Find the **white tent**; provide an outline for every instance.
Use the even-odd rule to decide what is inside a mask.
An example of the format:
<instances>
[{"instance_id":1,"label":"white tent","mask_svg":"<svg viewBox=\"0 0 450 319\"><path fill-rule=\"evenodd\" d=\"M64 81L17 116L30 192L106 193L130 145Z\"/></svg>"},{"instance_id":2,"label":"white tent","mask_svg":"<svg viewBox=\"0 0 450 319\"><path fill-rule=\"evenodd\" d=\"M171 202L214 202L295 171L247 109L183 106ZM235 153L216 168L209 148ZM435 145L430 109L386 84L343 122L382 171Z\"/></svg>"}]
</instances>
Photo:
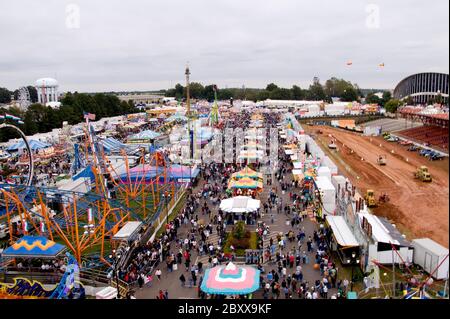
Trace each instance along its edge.
<instances>
[{"instance_id":1,"label":"white tent","mask_svg":"<svg viewBox=\"0 0 450 319\"><path fill-rule=\"evenodd\" d=\"M293 165L294 169L301 169L303 166L302 162L296 161L292 163L294 164Z\"/></svg>"},{"instance_id":2,"label":"white tent","mask_svg":"<svg viewBox=\"0 0 450 319\"><path fill-rule=\"evenodd\" d=\"M342 216L338 216L326 215L326 219L328 223L332 229L334 236L338 244L343 247L351 247L360 246L357 240Z\"/></svg>"},{"instance_id":3,"label":"white tent","mask_svg":"<svg viewBox=\"0 0 450 319\"><path fill-rule=\"evenodd\" d=\"M243 213L254 212L260 208L260 200L253 199L249 197L243 196L239 196L230 198L221 201L220 205L220 209L225 212L236 213Z\"/></svg>"}]
</instances>

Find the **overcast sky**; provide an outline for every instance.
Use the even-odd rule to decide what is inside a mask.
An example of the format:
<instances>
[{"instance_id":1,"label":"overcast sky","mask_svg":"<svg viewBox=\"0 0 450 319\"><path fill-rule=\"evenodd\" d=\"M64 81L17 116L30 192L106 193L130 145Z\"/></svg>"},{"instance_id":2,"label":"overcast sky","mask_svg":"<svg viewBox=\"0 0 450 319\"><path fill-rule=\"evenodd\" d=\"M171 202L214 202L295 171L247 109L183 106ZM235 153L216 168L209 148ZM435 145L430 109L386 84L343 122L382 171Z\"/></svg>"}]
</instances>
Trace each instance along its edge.
<instances>
[{"instance_id":1,"label":"overcast sky","mask_svg":"<svg viewBox=\"0 0 450 319\"><path fill-rule=\"evenodd\" d=\"M359 84L363 88L392 88L406 75L426 71L449 72L449 0L443 0L239 0L102 0L18 0L0 2L0 86L11 89L30 84L40 77L55 77L59 82L61 91L76 90L84 92L123 90L148 90L172 87L179 82L184 84L184 67L189 60L192 81L199 81L205 84L216 83L219 87L263 87L271 81L288 88L294 84L307 87L316 75L323 82L332 76L343 78ZM346 61L353 61L353 66L347 66ZM379 63L386 63L384 68L379 67ZM375 10L370 4L379 6Z\"/></svg>"}]
</instances>

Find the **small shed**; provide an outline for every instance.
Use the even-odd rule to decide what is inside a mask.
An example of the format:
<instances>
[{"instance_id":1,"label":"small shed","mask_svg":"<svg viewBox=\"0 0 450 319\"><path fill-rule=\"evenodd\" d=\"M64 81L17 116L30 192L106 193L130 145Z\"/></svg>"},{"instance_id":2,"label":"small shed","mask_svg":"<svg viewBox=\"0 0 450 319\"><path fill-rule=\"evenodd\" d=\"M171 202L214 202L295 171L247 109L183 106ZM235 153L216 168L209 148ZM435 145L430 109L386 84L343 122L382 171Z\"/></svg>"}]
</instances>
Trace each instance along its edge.
<instances>
[{"instance_id":1,"label":"small shed","mask_svg":"<svg viewBox=\"0 0 450 319\"><path fill-rule=\"evenodd\" d=\"M414 248L413 262L421 267L434 278L438 280L447 279L449 270L449 250L443 246L428 238L423 238L421 239L415 239L411 242Z\"/></svg>"}]
</instances>

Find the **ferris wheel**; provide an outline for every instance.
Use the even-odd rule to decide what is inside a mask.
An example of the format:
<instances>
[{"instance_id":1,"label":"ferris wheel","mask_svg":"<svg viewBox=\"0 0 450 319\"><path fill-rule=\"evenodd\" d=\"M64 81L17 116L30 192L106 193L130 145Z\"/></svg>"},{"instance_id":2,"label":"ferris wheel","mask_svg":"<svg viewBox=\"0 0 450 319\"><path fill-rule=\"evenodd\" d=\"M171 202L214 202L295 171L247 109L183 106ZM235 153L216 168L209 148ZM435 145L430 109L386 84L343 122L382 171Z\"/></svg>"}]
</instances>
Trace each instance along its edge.
<instances>
[{"instance_id":1,"label":"ferris wheel","mask_svg":"<svg viewBox=\"0 0 450 319\"><path fill-rule=\"evenodd\" d=\"M19 105L21 109L26 110L31 104L31 96L29 91L27 87L20 87L18 91L18 96L17 100Z\"/></svg>"},{"instance_id":2,"label":"ferris wheel","mask_svg":"<svg viewBox=\"0 0 450 319\"><path fill-rule=\"evenodd\" d=\"M0 129L5 128L9 128L13 129L19 133L23 141L24 141L25 147L28 153L28 166L29 166L27 179L24 185L29 186L33 185L32 184L34 172L34 164L33 155L32 151L25 134L24 135L23 131L16 126L12 124L5 123L1 123L0 125ZM0 116L0 120L3 120L7 118L11 118L14 120L16 120L21 123L20 119L10 115L6 115L8 116Z\"/></svg>"}]
</instances>

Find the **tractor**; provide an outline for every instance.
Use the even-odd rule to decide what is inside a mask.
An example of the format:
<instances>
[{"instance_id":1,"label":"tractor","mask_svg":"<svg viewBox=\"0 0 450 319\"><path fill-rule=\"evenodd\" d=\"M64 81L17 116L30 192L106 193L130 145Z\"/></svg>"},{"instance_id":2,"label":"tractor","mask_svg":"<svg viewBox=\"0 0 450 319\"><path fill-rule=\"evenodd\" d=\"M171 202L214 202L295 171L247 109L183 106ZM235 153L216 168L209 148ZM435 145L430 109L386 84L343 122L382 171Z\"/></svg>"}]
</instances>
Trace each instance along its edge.
<instances>
[{"instance_id":1,"label":"tractor","mask_svg":"<svg viewBox=\"0 0 450 319\"><path fill-rule=\"evenodd\" d=\"M386 160L386 156L384 155L379 155L377 160L377 164L381 166L385 166L387 162Z\"/></svg>"},{"instance_id":2,"label":"tractor","mask_svg":"<svg viewBox=\"0 0 450 319\"><path fill-rule=\"evenodd\" d=\"M432 180L431 174L429 172L427 167L425 166L420 166L416 172L415 173L414 177L424 182L431 182Z\"/></svg>"},{"instance_id":3,"label":"tractor","mask_svg":"<svg viewBox=\"0 0 450 319\"><path fill-rule=\"evenodd\" d=\"M374 191L369 189L366 193L365 200L367 204L367 207L372 208L372 207L376 207L377 204L376 203L374 192Z\"/></svg>"}]
</instances>

